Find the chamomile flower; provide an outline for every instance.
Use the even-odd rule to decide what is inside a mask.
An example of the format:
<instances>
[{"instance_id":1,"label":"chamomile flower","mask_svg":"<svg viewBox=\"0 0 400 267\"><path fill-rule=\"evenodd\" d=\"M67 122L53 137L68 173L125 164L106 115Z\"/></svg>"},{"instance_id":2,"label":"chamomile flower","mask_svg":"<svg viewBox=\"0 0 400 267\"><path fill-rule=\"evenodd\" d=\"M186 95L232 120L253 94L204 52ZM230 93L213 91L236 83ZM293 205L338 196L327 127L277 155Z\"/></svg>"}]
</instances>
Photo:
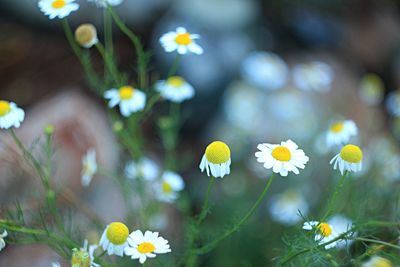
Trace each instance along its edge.
<instances>
[{"instance_id":1,"label":"chamomile flower","mask_svg":"<svg viewBox=\"0 0 400 267\"><path fill-rule=\"evenodd\" d=\"M272 169L273 173L278 173L282 176L287 176L290 171L296 174L299 174L299 168L304 169L306 164L309 159L305 154L303 150L299 149L297 145L291 139L286 141L282 141L281 144L272 144L266 143L260 144L256 147L261 151L255 153L258 162L263 163L266 169Z\"/></svg>"},{"instance_id":2,"label":"chamomile flower","mask_svg":"<svg viewBox=\"0 0 400 267\"><path fill-rule=\"evenodd\" d=\"M130 179L135 179L139 177L142 178L147 181L153 181L158 177L159 173L159 168L157 164L152 160L146 157L143 157L143 158L136 162L132 161L129 161L125 167L125 176Z\"/></svg>"},{"instance_id":3,"label":"chamomile flower","mask_svg":"<svg viewBox=\"0 0 400 267\"><path fill-rule=\"evenodd\" d=\"M338 235L340 235L349 231L352 227L352 221L348 218L342 215L338 214L328 219L328 224L331 225ZM342 239L337 241L337 247L340 248L345 247L352 242L354 240L350 240ZM349 235L354 235L354 233L349 233Z\"/></svg>"},{"instance_id":4,"label":"chamomile flower","mask_svg":"<svg viewBox=\"0 0 400 267\"><path fill-rule=\"evenodd\" d=\"M69 15L70 13L79 9L79 4L75 3L75 0L41 0L37 3L41 11L51 19L53 19L57 17L61 19Z\"/></svg>"},{"instance_id":5,"label":"chamomile flower","mask_svg":"<svg viewBox=\"0 0 400 267\"><path fill-rule=\"evenodd\" d=\"M155 86L156 90L160 93L162 97L173 102L180 103L186 100L193 98L195 92L193 87L185 80L179 76L172 76L166 80L158 81Z\"/></svg>"},{"instance_id":6,"label":"chamomile flower","mask_svg":"<svg viewBox=\"0 0 400 267\"><path fill-rule=\"evenodd\" d=\"M0 129L8 129L12 127L19 128L21 123L24 119L25 115L24 111L20 108L19 109L15 103L2 100L0 100Z\"/></svg>"},{"instance_id":7,"label":"chamomile flower","mask_svg":"<svg viewBox=\"0 0 400 267\"><path fill-rule=\"evenodd\" d=\"M124 250L128 245L128 241L129 231L128 227L124 224L120 222L113 222L107 226L102 235L99 244L107 253L109 255L113 255L124 256Z\"/></svg>"},{"instance_id":8,"label":"chamomile flower","mask_svg":"<svg viewBox=\"0 0 400 267\"><path fill-rule=\"evenodd\" d=\"M305 64L299 64L293 68L293 79L295 84L298 89L305 91L318 91L325 92L330 90L331 84L333 80L334 72L328 64L319 61L316 61Z\"/></svg>"},{"instance_id":9,"label":"chamomile flower","mask_svg":"<svg viewBox=\"0 0 400 267\"><path fill-rule=\"evenodd\" d=\"M106 5L115 6L119 5L124 1L122 0L89 0L87 1L92 2L96 4L96 6L100 7L104 7L104 8L108 6Z\"/></svg>"},{"instance_id":10,"label":"chamomile flower","mask_svg":"<svg viewBox=\"0 0 400 267\"><path fill-rule=\"evenodd\" d=\"M79 249L73 249L73 251L71 259L71 266L88 267L100 267L100 265L94 262L94 251L99 247L96 245L92 245L88 246L88 242L85 238L83 247L78 250Z\"/></svg>"},{"instance_id":11,"label":"chamomile flower","mask_svg":"<svg viewBox=\"0 0 400 267\"><path fill-rule=\"evenodd\" d=\"M310 231L315 230L315 235L314 239L320 244L322 244L330 241L338 237L338 235L333 227L328 223L324 222L312 221L308 221L310 222L305 222L303 225L303 229L306 230ZM325 245L325 249L329 249L334 247L337 245L337 241Z\"/></svg>"},{"instance_id":12,"label":"chamomile flower","mask_svg":"<svg viewBox=\"0 0 400 267\"><path fill-rule=\"evenodd\" d=\"M351 137L356 136L358 131L356 124L351 120L346 120L342 121L339 121L331 125L326 135L326 142L329 147L340 145L344 144L349 142Z\"/></svg>"},{"instance_id":13,"label":"chamomile flower","mask_svg":"<svg viewBox=\"0 0 400 267\"><path fill-rule=\"evenodd\" d=\"M158 232L147 231L143 234L139 229L130 234L128 240L129 246L125 248L125 255L129 256L133 259L139 259L139 261L142 265L148 258L155 258L157 254L162 254L171 252L170 246L167 240L159 236Z\"/></svg>"},{"instance_id":14,"label":"chamomile flower","mask_svg":"<svg viewBox=\"0 0 400 267\"><path fill-rule=\"evenodd\" d=\"M281 194L273 196L270 203L269 210L273 219L286 225L294 225L302 219L299 213L303 215L307 215L309 209L309 205L305 199L299 192L291 190L287 190L287 191Z\"/></svg>"},{"instance_id":15,"label":"chamomile flower","mask_svg":"<svg viewBox=\"0 0 400 267\"><path fill-rule=\"evenodd\" d=\"M90 183L93 177L96 173L98 168L97 166L96 157L96 151L93 149L89 149L85 155L83 156L82 161L81 182L82 186L87 187Z\"/></svg>"},{"instance_id":16,"label":"chamomile flower","mask_svg":"<svg viewBox=\"0 0 400 267\"><path fill-rule=\"evenodd\" d=\"M104 97L109 100L108 106L111 108L116 107L114 106L119 105L121 114L126 117L129 117L133 113L143 110L145 106L146 100L146 94L141 91L130 86L123 86L118 89L113 88L105 92Z\"/></svg>"},{"instance_id":17,"label":"chamomile flower","mask_svg":"<svg viewBox=\"0 0 400 267\"><path fill-rule=\"evenodd\" d=\"M376 256L372 256L368 261L363 263L361 266L362 267L393 267L393 264L389 260L382 257Z\"/></svg>"},{"instance_id":18,"label":"chamomile flower","mask_svg":"<svg viewBox=\"0 0 400 267\"><path fill-rule=\"evenodd\" d=\"M231 166L230 150L229 146L223 142L219 141L215 141L207 146L205 153L202 158L201 162L199 167L203 173L205 169L208 176L212 175L214 177L219 177L223 178L226 175L230 174L230 164Z\"/></svg>"},{"instance_id":19,"label":"chamomile flower","mask_svg":"<svg viewBox=\"0 0 400 267\"><path fill-rule=\"evenodd\" d=\"M94 25L93 24L85 23L86 24L81 24L75 31L75 39L78 44L85 48L89 48L98 43L97 31Z\"/></svg>"},{"instance_id":20,"label":"chamomile flower","mask_svg":"<svg viewBox=\"0 0 400 267\"><path fill-rule=\"evenodd\" d=\"M6 230L5 229L1 235L0 233L0 251L3 250L6 245L6 243L4 239L8 236L8 234Z\"/></svg>"},{"instance_id":21,"label":"chamomile flower","mask_svg":"<svg viewBox=\"0 0 400 267\"><path fill-rule=\"evenodd\" d=\"M360 147L352 144L347 144L341 149L340 153L331 159L330 164L334 164L333 168L334 168L335 171L338 167L340 171L343 176L344 171L354 172L358 172L362 170L362 165L363 153Z\"/></svg>"},{"instance_id":22,"label":"chamomile flower","mask_svg":"<svg viewBox=\"0 0 400 267\"><path fill-rule=\"evenodd\" d=\"M197 34L193 34L189 33L186 29L182 27L177 27L176 31L172 31L168 32L161 36L160 42L166 52L170 52L177 51L177 53L183 55L189 53L189 52L195 54L200 55L203 53L203 49L194 41L201 37Z\"/></svg>"},{"instance_id":23,"label":"chamomile flower","mask_svg":"<svg viewBox=\"0 0 400 267\"><path fill-rule=\"evenodd\" d=\"M155 184L156 197L161 201L168 202L172 202L176 199L178 198L178 193L182 190L183 190L185 185L183 180L181 176L178 174L174 172L170 171L167 171L163 173L163 174L160 181L156 183Z\"/></svg>"},{"instance_id":24,"label":"chamomile flower","mask_svg":"<svg viewBox=\"0 0 400 267\"><path fill-rule=\"evenodd\" d=\"M277 90L281 88L286 84L288 76L288 68L286 64L281 57L276 54L268 52L253 52L243 61L242 68L242 75L246 81L260 88L267 90Z\"/></svg>"},{"instance_id":25,"label":"chamomile flower","mask_svg":"<svg viewBox=\"0 0 400 267\"><path fill-rule=\"evenodd\" d=\"M382 80L378 75L369 73L365 75L360 82L359 95L361 99L365 103L372 106L378 105L382 100L383 98L385 89L384 88L384 84Z\"/></svg>"}]
</instances>

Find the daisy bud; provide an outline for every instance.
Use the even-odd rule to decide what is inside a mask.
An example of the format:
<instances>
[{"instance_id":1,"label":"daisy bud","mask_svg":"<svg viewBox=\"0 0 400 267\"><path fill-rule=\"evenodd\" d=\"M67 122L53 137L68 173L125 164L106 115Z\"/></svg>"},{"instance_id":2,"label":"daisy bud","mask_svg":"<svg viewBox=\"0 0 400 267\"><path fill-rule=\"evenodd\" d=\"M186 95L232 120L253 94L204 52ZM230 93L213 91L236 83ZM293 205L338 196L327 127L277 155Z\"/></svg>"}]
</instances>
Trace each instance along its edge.
<instances>
[{"instance_id":1,"label":"daisy bud","mask_svg":"<svg viewBox=\"0 0 400 267\"><path fill-rule=\"evenodd\" d=\"M76 29L75 34L75 39L78 44L85 48L89 48L96 44L98 42L97 33L95 26L91 24L82 24Z\"/></svg>"}]
</instances>

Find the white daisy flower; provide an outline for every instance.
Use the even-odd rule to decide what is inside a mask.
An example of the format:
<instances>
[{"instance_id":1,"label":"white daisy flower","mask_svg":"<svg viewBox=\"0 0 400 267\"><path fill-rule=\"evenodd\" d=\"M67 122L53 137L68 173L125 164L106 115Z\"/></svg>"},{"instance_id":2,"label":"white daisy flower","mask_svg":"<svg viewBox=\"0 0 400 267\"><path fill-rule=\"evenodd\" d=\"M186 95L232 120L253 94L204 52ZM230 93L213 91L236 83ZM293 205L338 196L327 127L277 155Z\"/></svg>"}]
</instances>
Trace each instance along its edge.
<instances>
[{"instance_id":1,"label":"white daisy flower","mask_svg":"<svg viewBox=\"0 0 400 267\"><path fill-rule=\"evenodd\" d=\"M128 245L128 241L129 231L128 227L124 224L120 222L113 222L107 226L102 235L99 244L107 253L109 255L113 255L124 256L124 250Z\"/></svg>"},{"instance_id":2,"label":"white daisy flower","mask_svg":"<svg viewBox=\"0 0 400 267\"><path fill-rule=\"evenodd\" d=\"M310 222L305 222L303 225L303 229L308 231L315 230L315 240L319 243L317 244L322 244L330 241L338 237L338 235L334 228L328 223L324 222L312 221L308 221ZM325 249L329 249L334 247L337 245L337 241L325 245Z\"/></svg>"},{"instance_id":3,"label":"white daisy flower","mask_svg":"<svg viewBox=\"0 0 400 267\"><path fill-rule=\"evenodd\" d=\"M162 254L171 252L170 246L167 240L159 236L158 232L147 231L143 234L139 229L130 234L128 240L129 246L125 248L125 255L129 256L133 259L139 259L139 261L142 265L148 258L155 258L157 254Z\"/></svg>"},{"instance_id":4,"label":"white daisy flower","mask_svg":"<svg viewBox=\"0 0 400 267\"><path fill-rule=\"evenodd\" d=\"M330 90L333 79L334 73L332 69L328 64L319 61L316 61L305 64L299 64L293 68L293 79L295 84L298 89L305 91L320 91L325 92Z\"/></svg>"},{"instance_id":5,"label":"white daisy flower","mask_svg":"<svg viewBox=\"0 0 400 267\"><path fill-rule=\"evenodd\" d=\"M37 3L41 11L51 19L53 19L57 17L61 19L69 15L70 13L79 9L79 4L75 3L75 0L41 0Z\"/></svg>"},{"instance_id":6,"label":"white daisy flower","mask_svg":"<svg viewBox=\"0 0 400 267\"><path fill-rule=\"evenodd\" d=\"M52 262L51 265L53 267L61 267L61 264L58 262Z\"/></svg>"},{"instance_id":7,"label":"white daisy flower","mask_svg":"<svg viewBox=\"0 0 400 267\"><path fill-rule=\"evenodd\" d=\"M186 29L182 27L177 27L176 31L172 31L168 32L161 36L160 42L166 52L170 52L177 51L177 53L183 55L188 53L188 52L200 55L203 53L203 49L194 41L201 37L197 34L193 34L189 33Z\"/></svg>"},{"instance_id":8,"label":"white daisy flower","mask_svg":"<svg viewBox=\"0 0 400 267\"><path fill-rule=\"evenodd\" d=\"M81 182L82 186L87 187L90 183L93 177L96 173L98 168L96 160L96 151L93 149L89 149L82 159L82 165L81 178Z\"/></svg>"},{"instance_id":9,"label":"white daisy flower","mask_svg":"<svg viewBox=\"0 0 400 267\"><path fill-rule=\"evenodd\" d=\"M344 171L354 172L358 172L362 170L362 165L363 153L360 147L351 144L347 144L341 149L340 153L331 159L330 164L334 164L333 168L334 168L335 171L338 167L340 171L343 176Z\"/></svg>"},{"instance_id":10,"label":"white daisy flower","mask_svg":"<svg viewBox=\"0 0 400 267\"><path fill-rule=\"evenodd\" d=\"M356 124L351 120L343 120L345 121L340 121L333 124L331 126L327 132L326 137L326 141L328 146L330 147L344 144L349 142L351 137L356 136L358 132L358 130Z\"/></svg>"},{"instance_id":11,"label":"white daisy flower","mask_svg":"<svg viewBox=\"0 0 400 267\"><path fill-rule=\"evenodd\" d=\"M386 108L390 115L397 117L400 117L400 90L396 90L398 91L391 92L389 93L387 98L385 102Z\"/></svg>"},{"instance_id":12,"label":"white daisy flower","mask_svg":"<svg viewBox=\"0 0 400 267\"><path fill-rule=\"evenodd\" d=\"M263 163L266 169L272 169L273 173L278 173L282 176L287 176L290 171L296 174L300 174L298 168L303 169L305 168L305 164L310 160L305 154L303 150L299 149L297 145L291 139L286 141L282 141L280 145L278 144L272 144L266 143L260 144L256 147L261 151L255 153L258 162Z\"/></svg>"},{"instance_id":13,"label":"white daisy flower","mask_svg":"<svg viewBox=\"0 0 400 267\"><path fill-rule=\"evenodd\" d=\"M162 97L166 99L176 103L180 103L186 100L193 98L195 91L193 87L185 80L179 76L173 76L165 80L158 81L155 85L156 90L160 93Z\"/></svg>"},{"instance_id":14,"label":"white daisy flower","mask_svg":"<svg viewBox=\"0 0 400 267\"><path fill-rule=\"evenodd\" d=\"M115 6L119 5L125 0L89 0L87 1L92 2L97 5L96 6L105 8L106 7L108 6L106 5Z\"/></svg>"},{"instance_id":15,"label":"white daisy flower","mask_svg":"<svg viewBox=\"0 0 400 267\"><path fill-rule=\"evenodd\" d=\"M362 267L393 267L393 264L389 260L382 257L376 256L372 256L368 261L363 263L361 266Z\"/></svg>"},{"instance_id":16,"label":"white daisy flower","mask_svg":"<svg viewBox=\"0 0 400 267\"><path fill-rule=\"evenodd\" d=\"M286 84L288 76L288 68L286 64L280 56L276 54L268 52L253 52L247 56L247 58L243 61L241 70L243 78L251 84L263 89L268 90L277 90L282 88Z\"/></svg>"},{"instance_id":17,"label":"white daisy flower","mask_svg":"<svg viewBox=\"0 0 400 267\"><path fill-rule=\"evenodd\" d=\"M85 48L89 48L97 44L98 42L97 31L94 25L93 24L85 23L86 24L81 24L75 31L75 39L78 44Z\"/></svg>"},{"instance_id":18,"label":"white daisy flower","mask_svg":"<svg viewBox=\"0 0 400 267\"><path fill-rule=\"evenodd\" d=\"M384 96L384 90L385 92L384 84L382 80L378 75L374 74L365 74L360 83L359 94L360 97L362 101L368 105L374 106L380 104Z\"/></svg>"},{"instance_id":19,"label":"white daisy flower","mask_svg":"<svg viewBox=\"0 0 400 267\"><path fill-rule=\"evenodd\" d=\"M19 128L21 123L24 119L25 115L24 111L20 108L19 109L15 103L2 100L0 100L0 129L8 129L12 127Z\"/></svg>"},{"instance_id":20,"label":"white daisy flower","mask_svg":"<svg viewBox=\"0 0 400 267\"><path fill-rule=\"evenodd\" d=\"M215 141L207 146L205 153L202 158L201 162L199 166L202 172L206 171L208 176L212 175L212 176L216 178L220 177L222 178L226 175L230 174L230 164L231 166L230 150L229 146L223 142L219 141Z\"/></svg>"},{"instance_id":21,"label":"white daisy flower","mask_svg":"<svg viewBox=\"0 0 400 267\"><path fill-rule=\"evenodd\" d=\"M331 225L338 235L340 235L349 231L352 227L352 221L348 218L342 215L338 214L328 219L328 224ZM350 240L342 239L337 241L337 247L341 248L345 247L354 241ZM354 235L354 232L350 234Z\"/></svg>"},{"instance_id":22,"label":"white daisy flower","mask_svg":"<svg viewBox=\"0 0 400 267\"><path fill-rule=\"evenodd\" d=\"M161 201L166 202L172 202L178 198L178 193L184 189L185 184L181 176L178 174L174 172L170 171L167 171L162 174L161 181L160 181L156 183L155 184L156 197Z\"/></svg>"},{"instance_id":23,"label":"white daisy flower","mask_svg":"<svg viewBox=\"0 0 400 267\"><path fill-rule=\"evenodd\" d=\"M1 235L0 233L0 251L3 250L6 245L6 243L4 239L8 236L8 234L6 230L5 229Z\"/></svg>"},{"instance_id":24,"label":"white daisy flower","mask_svg":"<svg viewBox=\"0 0 400 267\"><path fill-rule=\"evenodd\" d=\"M126 164L124 172L126 177L130 179L135 179L139 177L142 178L147 181L153 181L158 177L159 173L159 168L157 164L152 160L146 157L141 158L138 162L130 161Z\"/></svg>"},{"instance_id":25,"label":"white daisy flower","mask_svg":"<svg viewBox=\"0 0 400 267\"><path fill-rule=\"evenodd\" d=\"M73 252L71 260L71 265L74 266L95 267L100 267L100 265L94 262L94 252L98 247L99 246L93 244L93 245L88 246L88 242L85 238L83 247L78 250L79 249L74 249Z\"/></svg>"},{"instance_id":26,"label":"white daisy flower","mask_svg":"<svg viewBox=\"0 0 400 267\"><path fill-rule=\"evenodd\" d=\"M306 216L309 210L309 206L307 202L303 196L299 192L291 190L287 190L287 191L281 194L273 196L270 203L269 210L273 219L286 225L294 225L302 219L299 213Z\"/></svg>"},{"instance_id":27,"label":"white daisy flower","mask_svg":"<svg viewBox=\"0 0 400 267\"><path fill-rule=\"evenodd\" d=\"M109 107L112 108L119 104L121 114L126 117L129 117L133 113L143 110L145 106L146 100L146 94L141 91L130 86L124 86L117 89L113 88L105 92L104 97L110 100L108 104Z\"/></svg>"}]
</instances>

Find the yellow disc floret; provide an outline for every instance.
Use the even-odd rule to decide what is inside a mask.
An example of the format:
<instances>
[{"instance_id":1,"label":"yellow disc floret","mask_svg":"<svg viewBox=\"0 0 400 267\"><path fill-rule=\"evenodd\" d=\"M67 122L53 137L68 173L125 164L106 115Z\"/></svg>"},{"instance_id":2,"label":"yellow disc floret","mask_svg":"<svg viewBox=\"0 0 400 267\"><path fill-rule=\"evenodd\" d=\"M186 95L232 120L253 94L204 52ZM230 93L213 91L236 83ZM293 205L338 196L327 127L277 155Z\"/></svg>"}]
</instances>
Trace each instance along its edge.
<instances>
[{"instance_id":1,"label":"yellow disc floret","mask_svg":"<svg viewBox=\"0 0 400 267\"><path fill-rule=\"evenodd\" d=\"M64 0L54 0L52 3L52 7L56 9L62 8L66 5L66 1Z\"/></svg>"},{"instance_id":2,"label":"yellow disc floret","mask_svg":"<svg viewBox=\"0 0 400 267\"><path fill-rule=\"evenodd\" d=\"M338 133L342 131L344 127L344 122L338 122L334 124L330 127L330 131L334 133Z\"/></svg>"},{"instance_id":3,"label":"yellow disc floret","mask_svg":"<svg viewBox=\"0 0 400 267\"><path fill-rule=\"evenodd\" d=\"M7 114L11 111L11 107L9 102L7 101L0 100L0 116L3 116Z\"/></svg>"},{"instance_id":4,"label":"yellow disc floret","mask_svg":"<svg viewBox=\"0 0 400 267\"><path fill-rule=\"evenodd\" d=\"M81 46L85 46L93 42L97 37L97 32L95 27L91 24L81 24L75 31L75 39Z\"/></svg>"},{"instance_id":5,"label":"yellow disc floret","mask_svg":"<svg viewBox=\"0 0 400 267\"><path fill-rule=\"evenodd\" d=\"M115 245L121 245L125 243L127 239L129 234L129 230L127 226L125 224L118 222L112 222L108 227L106 234L109 241Z\"/></svg>"},{"instance_id":6,"label":"yellow disc floret","mask_svg":"<svg viewBox=\"0 0 400 267\"><path fill-rule=\"evenodd\" d=\"M131 99L134 93L134 88L130 86L124 86L120 88L118 92L119 94L120 99L123 100L127 100Z\"/></svg>"},{"instance_id":7,"label":"yellow disc floret","mask_svg":"<svg viewBox=\"0 0 400 267\"><path fill-rule=\"evenodd\" d=\"M170 184L167 182L163 182L162 185L162 191L165 193L170 193L172 192L172 188Z\"/></svg>"},{"instance_id":8,"label":"yellow disc floret","mask_svg":"<svg viewBox=\"0 0 400 267\"><path fill-rule=\"evenodd\" d=\"M85 251L74 249L73 252L71 259L71 266L82 267L90 267L91 261L89 254Z\"/></svg>"},{"instance_id":9,"label":"yellow disc floret","mask_svg":"<svg viewBox=\"0 0 400 267\"><path fill-rule=\"evenodd\" d=\"M230 157L230 150L228 146L223 142L219 141L215 141L213 142L207 146L205 153L206 158L210 163L215 164L221 164L226 162L229 161Z\"/></svg>"},{"instance_id":10,"label":"yellow disc floret","mask_svg":"<svg viewBox=\"0 0 400 267\"><path fill-rule=\"evenodd\" d=\"M331 226L327 223L320 223L317 227L318 231L325 237L327 237L331 235L332 234L332 230Z\"/></svg>"},{"instance_id":11,"label":"yellow disc floret","mask_svg":"<svg viewBox=\"0 0 400 267\"><path fill-rule=\"evenodd\" d=\"M284 146L278 146L272 150L272 157L279 161L290 161L291 157L291 153L289 149Z\"/></svg>"},{"instance_id":12,"label":"yellow disc floret","mask_svg":"<svg viewBox=\"0 0 400 267\"><path fill-rule=\"evenodd\" d=\"M340 153L340 157L345 161L351 163L359 163L361 162L363 157L363 153L360 147L356 146L357 145L348 144L341 149Z\"/></svg>"},{"instance_id":13,"label":"yellow disc floret","mask_svg":"<svg viewBox=\"0 0 400 267\"><path fill-rule=\"evenodd\" d=\"M154 252L155 248L155 247L152 243L146 242L142 242L144 243L139 244L137 250L141 253L143 254L150 253Z\"/></svg>"},{"instance_id":14,"label":"yellow disc floret","mask_svg":"<svg viewBox=\"0 0 400 267\"><path fill-rule=\"evenodd\" d=\"M373 262L374 263L369 266L373 267L391 267L393 266L391 262L388 260L384 258L379 257L380 258L378 258Z\"/></svg>"},{"instance_id":15,"label":"yellow disc floret","mask_svg":"<svg viewBox=\"0 0 400 267\"><path fill-rule=\"evenodd\" d=\"M180 45L190 45L188 44L192 43L192 39L189 33L180 33L182 34L178 34L175 38L175 42Z\"/></svg>"},{"instance_id":16,"label":"yellow disc floret","mask_svg":"<svg viewBox=\"0 0 400 267\"><path fill-rule=\"evenodd\" d=\"M182 77L178 76L173 76L169 78L168 78L166 82L169 85L173 87L181 87L185 82L185 81Z\"/></svg>"}]
</instances>

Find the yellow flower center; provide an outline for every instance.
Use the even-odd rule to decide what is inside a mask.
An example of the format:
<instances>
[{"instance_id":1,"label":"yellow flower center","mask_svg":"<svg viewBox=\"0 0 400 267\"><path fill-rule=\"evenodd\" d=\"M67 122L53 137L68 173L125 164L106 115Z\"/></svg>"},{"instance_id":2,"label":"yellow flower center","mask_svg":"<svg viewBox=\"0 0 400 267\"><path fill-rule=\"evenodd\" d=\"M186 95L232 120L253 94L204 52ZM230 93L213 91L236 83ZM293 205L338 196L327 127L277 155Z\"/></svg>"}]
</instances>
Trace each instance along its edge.
<instances>
[{"instance_id":1,"label":"yellow flower center","mask_svg":"<svg viewBox=\"0 0 400 267\"><path fill-rule=\"evenodd\" d=\"M342 122L338 122L334 124L333 124L330 129L330 131L334 133L338 133L342 131L344 127L344 123Z\"/></svg>"},{"instance_id":2,"label":"yellow flower center","mask_svg":"<svg viewBox=\"0 0 400 267\"><path fill-rule=\"evenodd\" d=\"M327 237L331 235L332 234L332 230L331 226L327 223L320 223L317 227L317 228L321 234L325 237Z\"/></svg>"},{"instance_id":3,"label":"yellow flower center","mask_svg":"<svg viewBox=\"0 0 400 267\"><path fill-rule=\"evenodd\" d=\"M374 262L371 266L372 267L391 267L393 266L391 262L388 260L384 258L380 258L375 261Z\"/></svg>"},{"instance_id":4,"label":"yellow flower center","mask_svg":"<svg viewBox=\"0 0 400 267\"><path fill-rule=\"evenodd\" d=\"M289 149L283 146L278 146L272 150L272 155L276 160L281 161L290 161L291 157L291 153Z\"/></svg>"},{"instance_id":5,"label":"yellow flower center","mask_svg":"<svg viewBox=\"0 0 400 267\"><path fill-rule=\"evenodd\" d=\"M178 34L175 38L175 42L180 45L189 45L192 41L191 37L189 33L180 33L182 34Z\"/></svg>"},{"instance_id":6,"label":"yellow flower center","mask_svg":"<svg viewBox=\"0 0 400 267\"><path fill-rule=\"evenodd\" d=\"M127 100L131 99L134 93L134 88L130 86L124 86L119 89L119 95L121 100Z\"/></svg>"},{"instance_id":7,"label":"yellow flower center","mask_svg":"<svg viewBox=\"0 0 400 267\"><path fill-rule=\"evenodd\" d=\"M205 153L206 159L210 162L214 164L219 164L227 162L230 158L230 150L228 146L223 142L219 141L215 141L213 142L207 146Z\"/></svg>"},{"instance_id":8,"label":"yellow flower center","mask_svg":"<svg viewBox=\"0 0 400 267\"><path fill-rule=\"evenodd\" d=\"M173 76L169 78L167 78L169 79L165 82L169 85L173 87L176 87L177 88L182 86L185 82L185 80L181 77L177 76Z\"/></svg>"},{"instance_id":9,"label":"yellow flower center","mask_svg":"<svg viewBox=\"0 0 400 267\"><path fill-rule=\"evenodd\" d=\"M125 224L118 222L114 222L109 225L107 230L106 235L109 241L115 245L121 245L126 242L127 239L129 234L129 230L127 226Z\"/></svg>"},{"instance_id":10,"label":"yellow flower center","mask_svg":"<svg viewBox=\"0 0 400 267\"><path fill-rule=\"evenodd\" d=\"M75 34L75 39L79 44L83 46L87 45L93 41L96 37L97 33L96 32L96 28L91 24L82 24L76 29Z\"/></svg>"},{"instance_id":11,"label":"yellow flower center","mask_svg":"<svg viewBox=\"0 0 400 267\"><path fill-rule=\"evenodd\" d=\"M73 254L71 260L71 266L78 267L90 267L91 261L89 254L85 251L81 251L76 249L74 249Z\"/></svg>"},{"instance_id":12,"label":"yellow flower center","mask_svg":"<svg viewBox=\"0 0 400 267\"><path fill-rule=\"evenodd\" d=\"M9 102L7 101L5 101L1 100L0 103L0 116L3 116L7 114L11 111L11 107Z\"/></svg>"},{"instance_id":13,"label":"yellow flower center","mask_svg":"<svg viewBox=\"0 0 400 267\"><path fill-rule=\"evenodd\" d=\"M361 148L355 145L349 144L348 144L341 149L340 153L340 157L345 161L352 163L358 163L362 161L363 155Z\"/></svg>"},{"instance_id":14,"label":"yellow flower center","mask_svg":"<svg viewBox=\"0 0 400 267\"><path fill-rule=\"evenodd\" d=\"M142 242L144 243L139 244L137 249L138 249L139 252L143 254L150 253L154 252L155 248L155 247L152 243L146 242Z\"/></svg>"},{"instance_id":15,"label":"yellow flower center","mask_svg":"<svg viewBox=\"0 0 400 267\"><path fill-rule=\"evenodd\" d=\"M64 0L56 0L52 2L52 7L56 9L63 8L65 5L66 7L66 1Z\"/></svg>"},{"instance_id":16,"label":"yellow flower center","mask_svg":"<svg viewBox=\"0 0 400 267\"><path fill-rule=\"evenodd\" d=\"M163 182L162 187L162 191L165 193L170 193L172 192L172 188L170 184L167 182Z\"/></svg>"}]
</instances>

